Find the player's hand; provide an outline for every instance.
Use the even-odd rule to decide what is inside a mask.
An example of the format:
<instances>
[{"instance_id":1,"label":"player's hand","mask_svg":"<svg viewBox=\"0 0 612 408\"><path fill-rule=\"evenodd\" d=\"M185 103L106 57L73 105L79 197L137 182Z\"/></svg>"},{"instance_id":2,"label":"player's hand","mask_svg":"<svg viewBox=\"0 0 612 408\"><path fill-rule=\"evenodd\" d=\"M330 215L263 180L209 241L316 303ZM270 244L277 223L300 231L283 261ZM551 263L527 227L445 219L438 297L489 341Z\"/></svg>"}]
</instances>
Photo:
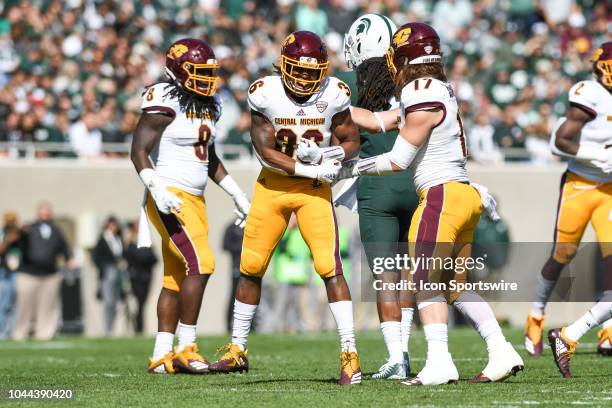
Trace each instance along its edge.
<instances>
[{"instance_id":1,"label":"player's hand","mask_svg":"<svg viewBox=\"0 0 612 408\"><path fill-rule=\"evenodd\" d=\"M246 222L246 218L250 210L250 202L245 194L239 194L233 198L236 208L234 212L237 217L234 224L240 228L244 228Z\"/></svg>"},{"instance_id":2,"label":"player's hand","mask_svg":"<svg viewBox=\"0 0 612 408\"><path fill-rule=\"evenodd\" d=\"M309 139L302 139L298 145L297 150L297 157L301 162L309 164L317 164L321 162L322 154L318 145L313 141Z\"/></svg>"},{"instance_id":3,"label":"player's hand","mask_svg":"<svg viewBox=\"0 0 612 408\"><path fill-rule=\"evenodd\" d=\"M325 161L321 164L317 166L317 179L321 181L325 181L331 184L336 180L340 171L342 167L339 161L333 160L328 160L330 161Z\"/></svg>"},{"instance_id":4,"label":"player's hand","mask_svg":"<svg viewBox=\"0 0 612 408\"><path fill-rule=\"evenodd\" d=\"M353 173L356 171L354 170L358 160L351 160L342 163L341 168L338 175L336 180L340 180L354 177L357 175Z\"/></svg>"},{"instance_id":5,"label":"player's hand","mask_svg":"<svg viewBox=\"0 0 612 408\"><path fill-rule=\"evenodd\" d=\"M159 211L165 214L169 214L173 211L179 213L181 205L183 204L182 200L178 198L175 194L167 190L166 186L162 184L156 184L149 187L152 196L157 208L159 209Z\"/></svg>"}]
</instances>

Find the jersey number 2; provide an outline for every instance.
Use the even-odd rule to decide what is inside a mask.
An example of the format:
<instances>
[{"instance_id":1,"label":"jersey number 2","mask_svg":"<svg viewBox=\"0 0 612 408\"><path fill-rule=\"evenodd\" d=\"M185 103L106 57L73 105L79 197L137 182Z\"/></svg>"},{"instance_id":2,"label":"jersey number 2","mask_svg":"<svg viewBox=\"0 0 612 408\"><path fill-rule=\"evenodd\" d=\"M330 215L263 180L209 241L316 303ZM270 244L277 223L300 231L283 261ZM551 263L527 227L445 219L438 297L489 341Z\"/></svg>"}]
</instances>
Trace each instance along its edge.
<instances>
[{"instance_id":1,"label":"jersey number 2","mask_svg":"<svg viewBox=\"0 0 612 408\"><path fill-rule=\"evenodd\" d=\"M208 159L207 150L207 144L210 140L211 132L210 128L205 124L201 124L198 130L198 141L194 145L195 154L198 159L205 161Z\"/></svg>"}]
</instances>

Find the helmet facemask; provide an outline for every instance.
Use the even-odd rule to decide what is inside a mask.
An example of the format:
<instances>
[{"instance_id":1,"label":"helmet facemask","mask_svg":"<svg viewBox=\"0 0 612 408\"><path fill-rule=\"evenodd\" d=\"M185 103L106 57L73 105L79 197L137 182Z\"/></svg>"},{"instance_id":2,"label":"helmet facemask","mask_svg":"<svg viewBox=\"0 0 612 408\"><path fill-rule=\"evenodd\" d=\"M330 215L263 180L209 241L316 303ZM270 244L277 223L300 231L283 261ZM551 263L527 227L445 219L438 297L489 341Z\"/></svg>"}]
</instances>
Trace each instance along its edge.
<instances>
[{"instance_id":1,"label":"helmet facemask","mask_svg":"<svg viewBox=\"0 0 612 408\"><path fill-rule=\"evenodd\" d=\"M289 90L299 96L309 96L317 92L321 86L327 73L329 62L327 61L320 63L316 58L303 56L298 60L290 58L281 54L280 68L281 68L283 82Z\"/></svg>"},{"instance_id":2,"label":"helmet facemask","mask_svg":"<svg viewBox=\"0 0 612 408\"><path fill-rule=\"evenodd\" d=\"M599 79L600 83L609 89L612 89L612 58L607 60L601 60L594 62L594 70Z\"/></svg>"},{"instance_id":3,"label":"helmet facemask","mask_svg":"<svg viewBox=\"0 0 612 408\"><path fill-rule=\"evenodd\" d=\"M187 74L187 78L183 84L185 88L199 95L209 97L213 96L216 92L219 80L218 72L220 67L216 60L208 60L208 62L204 64L196 64L189 62L184 62L182 68Z\"/></svg>"}]
</instances>

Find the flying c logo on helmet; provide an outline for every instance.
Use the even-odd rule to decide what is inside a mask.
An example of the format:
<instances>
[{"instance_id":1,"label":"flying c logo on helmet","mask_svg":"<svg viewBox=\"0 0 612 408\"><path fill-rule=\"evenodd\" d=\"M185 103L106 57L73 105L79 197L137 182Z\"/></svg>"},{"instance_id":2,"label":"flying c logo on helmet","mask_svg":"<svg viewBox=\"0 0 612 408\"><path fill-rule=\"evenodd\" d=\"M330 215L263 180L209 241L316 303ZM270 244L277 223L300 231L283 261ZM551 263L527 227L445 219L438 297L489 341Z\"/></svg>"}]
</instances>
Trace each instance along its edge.
<instances>
[{"instance_id":1,"label":"flying c logo on helmet","mask_svg":"<svg viewBox=\"0 0 612 408\"><path fill-rule=\"evenodd\" d=\"M175 45L171 47L167 55L167 57L171 58L172 59L179 58L189 50L187 46L183 44L175 44Z\"/></svg>"},{"instance_id":2,"label":"flying c logo on helmet","mask_svg":"<svg viewBox=\"0 0 612 408\"><path fill-rule=\"evenodd\" d=\"M294 42L295 42L295 36L293 33L286 37L286 38L283 43L283 46L285 46Z\"/></svg>"},{"instance_id":3,"label":"flying c logo on helmet","mask_svg":"<svg viewBox=\"0 0 612 408\"><path fill-rule=\"evenodd\" d=\"M408 39L412 31L411 27L407 27L397 32L393 37L393 44L394 44L396 48L401 46L408 42Z\"/></svg>"}]
</instances>

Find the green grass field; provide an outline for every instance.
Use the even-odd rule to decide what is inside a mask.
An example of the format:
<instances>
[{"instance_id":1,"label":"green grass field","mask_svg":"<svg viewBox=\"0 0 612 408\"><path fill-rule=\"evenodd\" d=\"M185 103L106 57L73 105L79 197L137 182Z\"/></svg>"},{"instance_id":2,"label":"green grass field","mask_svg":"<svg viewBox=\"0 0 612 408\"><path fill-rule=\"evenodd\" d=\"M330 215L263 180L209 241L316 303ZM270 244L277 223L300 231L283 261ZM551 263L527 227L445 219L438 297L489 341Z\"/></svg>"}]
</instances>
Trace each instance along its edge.
<instances>
[{"instance_id":1,"label":"green grass field","mask_svg":"<svg viewBox=\"0 0 612 408\"><path fill-rule=\"evenodd\" d=\"M339 371L338 343L335 334L282 336L274 335L252 335L250 342L250 373L241 375L165 376L147 374L145 367L152 345L152 338L108 339L84 339L64 337L52 342L0 342L0 389L3 393L0 405L17 406L6 398L6 389L33 388L70 388L75 390L75 400L43 403L45 407L72 405L91 407L126 406L258 406L281 406L286 407L309 406L354 406L359 407L382 406L478 406L571 405L612 406L612 358L598 356L594 350L595 334L591 333L585 338L573 361L574 379L566 381L560 377L547 349L544 357L528 358L523 354L526 364L525 372L501 384L471 385L466 381L486 365L486 352L483 343L472 329L452 329L450 336L450 348L460 373L460 385L412 388L398 385L395 381L373 381L368 378L382 363L386 353L380 334L375 332L359 333L358 344L365 379L361 386L341 387L335 384ZM425 345L422 332L417 331L411 339L412 371L416 372L423 366ZM216 348L227 341L228 337L207 337L199 340L204 355L212 360ZM520 330L506 330L515 345L523 342ZM26 406L40 405L42 402L28 402Z\"/></svg>"}]
</instances>

